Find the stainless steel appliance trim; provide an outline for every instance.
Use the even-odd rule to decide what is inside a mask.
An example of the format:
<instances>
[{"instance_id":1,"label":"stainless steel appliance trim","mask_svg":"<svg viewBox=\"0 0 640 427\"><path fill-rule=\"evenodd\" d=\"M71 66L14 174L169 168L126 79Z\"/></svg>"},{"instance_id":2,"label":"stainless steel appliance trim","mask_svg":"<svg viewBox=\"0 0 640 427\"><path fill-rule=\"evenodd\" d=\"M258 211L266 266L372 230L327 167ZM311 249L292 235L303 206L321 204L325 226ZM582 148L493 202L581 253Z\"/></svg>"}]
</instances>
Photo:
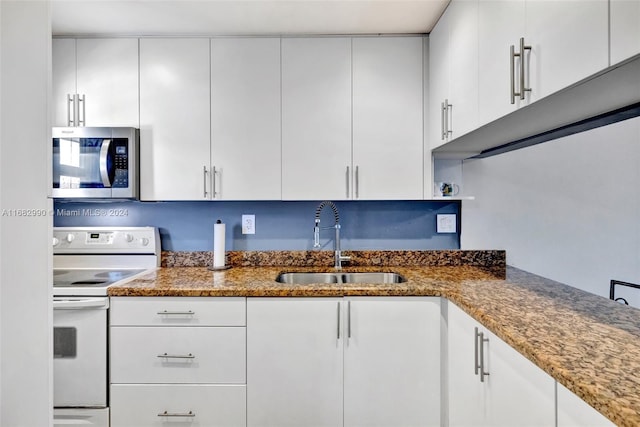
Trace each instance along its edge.
<instances>
[{"instance_id":1,"label":"stainless steel appliance trim","mask_svg":"<svg viewBox=\"0 0 640 427\"><path fill-rule=\"evenodd\" d=\"M111 183L109 179L108 171L107 166L107 160L108 158L110 145L112 140L110 139L105 139L101 145L99 162L101 179L104 186L108 188L111 187Z\"/></svg>"}]
</instances>

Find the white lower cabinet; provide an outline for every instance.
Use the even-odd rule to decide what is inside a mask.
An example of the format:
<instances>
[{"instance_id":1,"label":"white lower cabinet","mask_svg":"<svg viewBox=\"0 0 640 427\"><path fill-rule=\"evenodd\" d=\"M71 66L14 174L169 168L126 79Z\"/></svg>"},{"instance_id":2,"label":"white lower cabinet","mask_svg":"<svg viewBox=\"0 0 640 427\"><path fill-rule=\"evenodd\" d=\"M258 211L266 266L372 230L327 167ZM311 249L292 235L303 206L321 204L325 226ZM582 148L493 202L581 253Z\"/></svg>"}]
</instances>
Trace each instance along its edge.
<instances>
[{"instance_id":1,"label":"white lower cabinet","mask_svg":"<svg viewBox=\"0 0 640 427\"><path fill-rule=\"evenodd\" d=\"M246 426L246 319L244 298L175 298L117 297L111 299L110 340L110 393L111 427L184 425L208 427L221 426Z\"/></svg>"},{"instance_id":2,"label":"white lower cabinet","mask_svg":"<svg viewBox=\"0 0 640 427\"><path fill-rule=\"evenodd\" d=\"M487 330L452 303L448 303L448 401L449 426L529 426L534 427L555 426L555 405L554 380L543 371L496 336Z\"/></svg>"},{"instance_id":3,"label":"white lower cabinet","mask_svg":"<svg viewBox=\"0 0 640 427\"><path fill-rule=\"evenodd\" d=\"M246 387L242 385L203 385L165 384L161 385L151 384L119 384L111 386L111 426L141 427L162 426L217 427L240 426L246 425Z\"/></svg>"},{"instance_id":4,"label":"white lower cabinet","mask_svg":"<svg viewBox=\"0 0 640 427\"><path fill-rule=\"evenodd\" d=\"M557 389L556 393L557 399L557 427L603 427L616 426L610 421L600 413L584 401L561 384L556 383Z\"/></svg>"},{"instance_id":5,"label":"white lower cabinet","mask_svg":"<svg viewBox=\"0 0 640 427\"><path fill-rule=\"evenodd\" d=\"M425 297L350 297L343 298L249 298L247 304L247 425L259 427L274 426L440 426L440 299Z\"/></svg>"}]
</instances>

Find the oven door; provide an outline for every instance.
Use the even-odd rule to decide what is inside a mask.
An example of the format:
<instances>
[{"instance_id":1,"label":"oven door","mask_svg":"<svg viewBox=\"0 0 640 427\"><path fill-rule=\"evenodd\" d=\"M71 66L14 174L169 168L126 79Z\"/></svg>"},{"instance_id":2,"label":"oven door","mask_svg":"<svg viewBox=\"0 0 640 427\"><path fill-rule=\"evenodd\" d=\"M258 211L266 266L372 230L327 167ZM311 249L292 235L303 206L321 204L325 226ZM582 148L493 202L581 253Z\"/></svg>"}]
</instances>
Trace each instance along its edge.
<instances>
[{"instance_id":1,"label":"oven door","mask_svg":"<svg viewBox=\"0 0 640 427\"><path fill-rule=\"evenodd\" d=\"M86 298L70 298L54 298L54 359L53 363L54 385L54 407L82 407L103 408L107 407L107 310L109 306L109 301L107 297Z\"/></svg>"}]
</instances>

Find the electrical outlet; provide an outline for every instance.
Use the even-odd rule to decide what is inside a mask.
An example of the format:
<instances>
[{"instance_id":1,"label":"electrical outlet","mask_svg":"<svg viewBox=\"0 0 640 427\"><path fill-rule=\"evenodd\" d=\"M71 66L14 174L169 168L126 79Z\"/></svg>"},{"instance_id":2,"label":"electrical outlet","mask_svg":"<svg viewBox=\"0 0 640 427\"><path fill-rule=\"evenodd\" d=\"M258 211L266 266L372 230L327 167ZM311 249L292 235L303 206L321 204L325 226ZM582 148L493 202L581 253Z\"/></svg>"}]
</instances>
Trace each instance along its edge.
<instances>
[{"instance_id":1,"label":"electrical outlet","mask_svg":"<svg viewBox=\"0 0 640 427\"><path fill-rule=\"evenodd\" d=\"M437 233L456 233L457 229L457 221L456 214L437 214Z\"/></svg>"},{"instance_id":2,"label":"electrical outlet","mask_svg":"<svg viewBox=\"0 0 640 427\"><path fill-rule=\"evenodd\" d=\"M242 234L255 234L255 215L242 215Z\"/></svg>"}]
</instances>

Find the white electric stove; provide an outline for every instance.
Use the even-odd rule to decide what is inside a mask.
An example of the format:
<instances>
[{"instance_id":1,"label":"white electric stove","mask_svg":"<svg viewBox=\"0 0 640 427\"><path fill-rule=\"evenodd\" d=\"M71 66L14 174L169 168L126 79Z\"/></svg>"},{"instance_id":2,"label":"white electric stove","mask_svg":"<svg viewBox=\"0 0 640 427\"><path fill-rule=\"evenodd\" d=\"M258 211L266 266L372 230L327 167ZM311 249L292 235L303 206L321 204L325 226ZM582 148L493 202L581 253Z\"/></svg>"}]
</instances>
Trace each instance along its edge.
<instances>
[{"instance_id":1,"label":"white electric stove","mask_svg":"<svg viewBox=\"0 0 640 427\"><path fill-rule=\"evenodd\" d=\"M53 232L54 360L54 426L79 425L109 427L108 385L108 314L109 302L107 291L109 286L124 283L160 266L161 249L158 229L151 227L55 227Z\"/></svg>"}]
</instances>

